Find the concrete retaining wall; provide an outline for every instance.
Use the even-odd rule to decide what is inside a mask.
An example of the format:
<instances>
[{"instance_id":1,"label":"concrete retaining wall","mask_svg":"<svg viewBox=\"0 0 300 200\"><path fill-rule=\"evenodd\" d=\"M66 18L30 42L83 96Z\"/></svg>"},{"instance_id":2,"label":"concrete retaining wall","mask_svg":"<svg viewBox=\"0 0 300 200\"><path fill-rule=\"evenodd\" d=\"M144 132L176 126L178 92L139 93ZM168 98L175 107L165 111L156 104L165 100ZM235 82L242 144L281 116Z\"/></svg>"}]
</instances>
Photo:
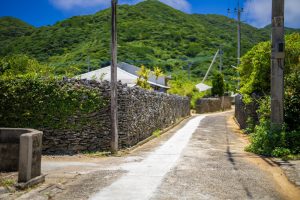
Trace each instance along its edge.
<instances>
[{"instance_id":1,"label":"concrete retaining wall","mask_svg":"<svg viewBox=\"0 0 300 200\"><path fill-rule=\"evenodd\" d=\"M28 131L21 129L5 129L1 128L0 131L0 161L1 159L0 166L0 171L17 171L18 169L19 158L20 136Z\"/></svg>"},{"instance_id":2,"label":"concrete retaining wall","mask_svg":"<svg viewBox=\"0 0 300 200\"><path fill-rule=\"evenodd\" d=\"M41 175L41 165L42 143L42 132L36 130L30 129L20 129L4 128L0 128L0 171L10 172L13 171L19 171L19 182L26 182L33 178Z\"/></svg>"},{"instance_id":3,"label":"concrete retaining wall","mask_svg":"<svg viewBox=\"0 0 300 200\"><path fill-rule=\"evenodd\" d=\"M231 97L230 97L224 96L226 97L216 98L204 98L197 100L196 105L196 112L199 114L206 113L215 112L223 110L227 110L231 109L231 101L232 101Z\"/></svg>"},{"instance_id":4,"label":"concrete retaining wall","mask_svg":"<svg viewBox=\"0 0 300 200\"><path fill-rule=\"evenodd\" d=\"M181 118L190 115L190 103L188 98L149 91L138 88L130 88L120 83L118 85L118 105L119 147L122 148L130 147L145 139L150 136L154 131L165 128L171 125ZM45 154L71 154L83 151L96 151L109 150L110 146L110 133L111 129L110 114L110 106L109 104L97 112L83 116L74 116L70 117L70 122L75 123L79 118L89 120L88 125L83 126L76 130L55 130L47 128L42 128L44 133L43 140L43 150ZM97 87L101 90L103 98L108 102L110 101L110 85L107 81L100 83L95 81L77 80L64 80L71 83L78 84L83 84L92 87Z\"/></svg>"}]
</instances>

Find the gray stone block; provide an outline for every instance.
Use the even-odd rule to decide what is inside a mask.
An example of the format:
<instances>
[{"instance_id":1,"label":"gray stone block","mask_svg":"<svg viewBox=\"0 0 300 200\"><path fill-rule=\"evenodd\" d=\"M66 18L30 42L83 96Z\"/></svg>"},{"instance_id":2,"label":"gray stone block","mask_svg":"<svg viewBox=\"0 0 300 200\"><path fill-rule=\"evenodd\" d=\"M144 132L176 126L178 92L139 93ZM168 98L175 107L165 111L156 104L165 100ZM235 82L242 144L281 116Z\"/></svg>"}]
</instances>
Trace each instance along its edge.
<instances>
[{"instance_id":1,"label":"gray stone block","mask_svg":"<svg viewBox=\"0 0 300 200\"><path fill-rule=\"evenodd\" d=\"M200 114L205 113L215 112L224 110L228 110L231 109L231 101L232 101L230 97L224 96L225 97L215 98L202 98L196 101L196 113Z\"/></svg>"},{"instance_id":2,"label":"gray stone block","mask_svg":"<svg viewBox=\"0 0 300 200\"><path fill-rule=\"evenodd\" d=\"M1 157L0 167L1 171L19 171L18 182L27 182L36 177L41 175L41 165L42 143L42 132L32 129L20 129L4 128L0 128L0 159Z\"/></svg>"}]
</instances>

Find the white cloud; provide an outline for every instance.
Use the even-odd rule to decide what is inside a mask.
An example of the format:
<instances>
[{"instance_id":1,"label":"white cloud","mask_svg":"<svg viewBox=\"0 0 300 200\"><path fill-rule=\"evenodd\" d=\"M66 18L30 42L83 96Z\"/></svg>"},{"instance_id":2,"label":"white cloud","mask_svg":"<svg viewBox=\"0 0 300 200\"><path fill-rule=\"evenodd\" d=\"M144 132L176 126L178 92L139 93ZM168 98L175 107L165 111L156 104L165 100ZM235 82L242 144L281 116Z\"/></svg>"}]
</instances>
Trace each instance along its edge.
<instances>
[{"instance_id":1,"label":"white cloud","mask_svg":"<svg viewBox=\"0 0 300 200\"><path fill-rule=\"evenodd\" d=\"M271 23L271 14L272 0L250 0L252 1L247 1L245 4L245 14L247 22L257 27L263 27ZM300 1L298 0L285 0L285 26L290 27L299 28L300 26L300 14L299 10L300 6Z\"/></svg>"},{"instance_id":2,"label":"white cloud","mask_svg":"<svg viewBox=\"0 0 300 200\"><path fill-rule=\"evenodd\" d=\"M101 9L106 8L110 6L111 0L49 0L54 6L62 10L67 11L72 11L73 9L77 9L96 8ZM176 9L186 12L190 12L191 8L191 6L188 2L187 0L159 0L162 2ZM144 0L119 0L119 4L135 4L142 1Z\"/></svg>"}]
</instances>

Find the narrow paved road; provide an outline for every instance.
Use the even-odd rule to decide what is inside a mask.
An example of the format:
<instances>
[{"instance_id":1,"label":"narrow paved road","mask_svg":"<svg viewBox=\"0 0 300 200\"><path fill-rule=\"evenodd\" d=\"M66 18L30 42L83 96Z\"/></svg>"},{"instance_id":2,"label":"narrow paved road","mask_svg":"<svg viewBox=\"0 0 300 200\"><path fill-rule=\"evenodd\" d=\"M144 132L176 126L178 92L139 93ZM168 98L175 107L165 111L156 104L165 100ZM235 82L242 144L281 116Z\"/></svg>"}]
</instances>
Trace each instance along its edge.
<instances>
[{"instance_id":1,"label":"narrow paved road","mask_svg":"<svg viewBox=\"0 0 300 200\"><path fill-rule=\"evenodd\" d=\"M226 112L201 116L195 116L159 138L144 145L125 158L109 158L104 162L95 163L95 170L70 184L60 193L51 199L63 199L120 200L154 200L193 199L198 200L207 199L298 199L299 189L291 188L284 175L279 170L279 175L274 178L274 166L270 162L252 154L244 152L244 148L247 144L245 138L234 132L232 116L233 112Z\"/></svg>"},{"instance_id":2,"label":"narrow paved road","mask_svg":"<svg viewBox=\"0 0 300 200\"><path fill-rule=\"evenodd\" d=\"M153 196L152 199L214 199L280 199L284 198L277 192L276 186L271 176L247 160L250 155L244 152L245 141L235 133L228 127L228 112L227 114L211 115L202 120L199 127L195 133L187 146L184 150L180 159L176 165L167 175Z\"/></svg>"}]
</instances>

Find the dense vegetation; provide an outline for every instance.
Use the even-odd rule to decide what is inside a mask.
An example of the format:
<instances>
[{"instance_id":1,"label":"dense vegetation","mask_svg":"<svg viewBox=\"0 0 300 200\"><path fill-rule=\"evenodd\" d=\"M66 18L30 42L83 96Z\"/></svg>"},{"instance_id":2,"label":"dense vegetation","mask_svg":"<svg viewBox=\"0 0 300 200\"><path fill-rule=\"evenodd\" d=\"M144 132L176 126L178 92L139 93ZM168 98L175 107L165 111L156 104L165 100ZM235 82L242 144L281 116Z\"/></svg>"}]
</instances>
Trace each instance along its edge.
<instances>
[{"instance_id":1,"label":"dense vegetation","mask_svg":"<svg viewBox=\"0 0 300 200\"><path fill-rule=\"evenodd\" d=\"M198 79L203 76L216 50L221 46L224 52L225 79L231 81L230 75L235 75L234 69L226 66L236 63L236 25L235 21L224 16L214 15L187 14L174 9L158 1L148 0L135 5L120 5L118 11L118 33L119 45L118 56L119 60L139 66L143 64L149 67L160 66L166 73L183 67L187 71L187 65L191 63L192 77ZM55 23L55 25L35 28L19 20L7 17L0 19L0 57L16 54L25 54L55 68L55 74L63 74L66 67L78 68L82 72L87 71L89 63L93 69L108 65L110 60L109 48L110 38L110 10L106 9L93 15L79 16ZM269 39L269 31L265 29L257 29L246 24L242 24L242 53L246 53L254 44Z\"/></svg>"},{"instance_id":2,"label":"dense vegetation","mask_svg":"<svg viewBox=\"0 0 300 200\"><path fill-rule=\"evenodd\" d=\"M266 155L283 156L291 153L296 154L300 154L300 127L299 123L300 117L300 111L299 107L300 101L300 34L297 33L286 36L286 47L285 70L285 98L284 102L285 112L285 125L279 130L271 128L270 119L270 60L271 46L270 42L264 42L257 45L242 58L242 63L239 69L241 77L241 92L244 96L245 103L249 103L252 101L257 101L259 108L258 112L260 121L258 125L254 128L252 136L252 143L249 148L250 151ZM261 97L259 100L250 98L254 92L257 96Z\"/></svg>"},{"instance_id":3,"label":"dense vegetation","mask_svg":"<svg viewBox=\"0 0 300 200\"><path fill-rule=\"evenodd\" d=\"M206 95L210 95L210 91L204 92L199 92L197 88L196 89L196 84L198 84L198 82L193 81L188 78L188 75L186 71L182 70L177 70L173 73L172 78L173 79L169 81L169 84L171 88L168 91L169 94L175 94L189 97L191 100L191 108L194 109L196 105L196 101Z\"/></svg>"},{"instance_id":4,"label":"dense vegetation","mask_svg":"<svg viewBox=\"0 0 300 200\"><path fill-rule=\"evenodd\" d=\"M97 89L65 82L59 77L54 77L51 73L51 67L39 64L38 61L30 59L25 56L14 56L10 58L0 59L0 126L5 127L18 127L43 128L62 129L67 127L75 129L89 122L84 116L97 110L106 104L102 99L101 92ZM68 119L74 115L83 116L74 123Z\"/></svg>"}]
</instances>

